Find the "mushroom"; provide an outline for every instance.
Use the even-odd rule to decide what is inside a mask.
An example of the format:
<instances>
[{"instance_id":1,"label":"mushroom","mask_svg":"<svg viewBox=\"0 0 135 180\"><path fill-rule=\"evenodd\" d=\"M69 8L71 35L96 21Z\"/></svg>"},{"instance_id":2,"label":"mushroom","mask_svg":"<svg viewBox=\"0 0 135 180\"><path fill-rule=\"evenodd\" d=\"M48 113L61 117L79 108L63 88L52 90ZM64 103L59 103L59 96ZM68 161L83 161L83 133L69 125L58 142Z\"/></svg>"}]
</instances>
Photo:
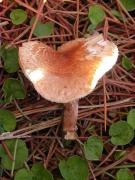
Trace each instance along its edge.
<instances>
[{"instance_id":1,"label":"mushroom","mask_svg":"<svg viewBox=\"0 0 135 180\"><path fill-rule=\"evenodd\" d=\"M93 91L98 81L106 72L110 70L117 61L118 53L118 49L116 45L112 42L104 39L102 34L97 34L87 37L89 38L80 38L68 42L59 47L57 51L48 46L43 43L36 41L30 41L22 44L22 47L19 48L19 62L23 72L28 79L33 83L34 87L41 96L46 99L53 102L60 103L64 103L65 108L64 115L64 131L66 132L65 139L76 139L76 132L77 128L76 124L78 113L78 100L84 97Z\"/></svg>"}]
</instances>

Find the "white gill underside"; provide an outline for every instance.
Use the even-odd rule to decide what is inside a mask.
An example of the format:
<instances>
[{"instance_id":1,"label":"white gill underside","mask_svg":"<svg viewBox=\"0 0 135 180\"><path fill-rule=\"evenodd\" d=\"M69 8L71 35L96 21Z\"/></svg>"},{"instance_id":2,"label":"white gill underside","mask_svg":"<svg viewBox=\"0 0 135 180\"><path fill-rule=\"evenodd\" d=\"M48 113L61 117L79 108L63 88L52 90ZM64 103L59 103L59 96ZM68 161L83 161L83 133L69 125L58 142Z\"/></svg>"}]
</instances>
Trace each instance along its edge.
<instances>
[{"instance_id":1,"label":"white gill underside","mask_svg":"<svg viewBox=\"0 0 135 180\"><path fill-rule=\"evenodd\" d=\"M95 72L93 76L93 79L90 85L90 89L94 89L99 79L108 71L113 67L117 60L118 56L118 49L116 45L114 43L104 39L102 35L103 34L98 34L100 35L96 35L91 38L86 39L85 47L87 51L88 55L89 56L93 57L94 60L94 57L98 57L100 60L99 66L98 67Z\"/></svg>"},{"instance_id":2,"label":"white gill underside","mask_svg":"<svg viewBox=\"0 0 135 180\"><path fill-rule=\"evenodd\" d=\"M102 60L99 67L97 69L95 73L92 81L90 87L92 89L94 89L99 79L108 71L113 67L117 60L118 56L118 50L116 46L113 51L112 56L106 56L102 57Z\"/></svg>"}]
</instances>

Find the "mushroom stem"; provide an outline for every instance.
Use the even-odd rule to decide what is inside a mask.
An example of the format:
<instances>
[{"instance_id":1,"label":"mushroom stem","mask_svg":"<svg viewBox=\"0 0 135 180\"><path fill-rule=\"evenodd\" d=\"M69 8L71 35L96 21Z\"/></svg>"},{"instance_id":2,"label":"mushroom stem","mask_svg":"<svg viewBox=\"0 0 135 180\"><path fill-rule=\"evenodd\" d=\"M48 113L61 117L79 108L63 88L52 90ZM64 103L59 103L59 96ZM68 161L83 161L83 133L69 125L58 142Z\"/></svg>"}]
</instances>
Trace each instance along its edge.
<instances>
[{"instance_id":1,"label":"mushroom stem","mask_svg":"<svg viewBox=\"0 0 135 180\"><path fill-rule=\"evenodd\" d=\"M76 129L77 131L77 125L76 125L78 114L78 100L74 100L74 101L64 104L65 108L64 113L64 128L65 134L66 132L65 139L66 139L69 140L67 139L73 140L77 138Z\"/></svg>"}]
</instances>

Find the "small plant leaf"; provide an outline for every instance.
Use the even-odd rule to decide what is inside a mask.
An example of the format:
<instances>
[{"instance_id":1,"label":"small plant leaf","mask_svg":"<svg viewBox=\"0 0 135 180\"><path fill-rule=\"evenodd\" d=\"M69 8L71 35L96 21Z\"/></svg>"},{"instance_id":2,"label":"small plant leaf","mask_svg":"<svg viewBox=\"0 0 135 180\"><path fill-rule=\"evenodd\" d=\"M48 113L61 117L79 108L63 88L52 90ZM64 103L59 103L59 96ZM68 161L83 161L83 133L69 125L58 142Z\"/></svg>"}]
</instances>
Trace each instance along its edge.
<instances>
[{"instance_id":1,"label":"small plant leaf","mask_svg":"<svg viewBox=\"0 0 135 180\"><path fill-rule=\"evenodd\" d=\"M105 13L101 6L99 5L93 5L89 7L89 10L88 17L92 24L96 26L103 21L105 17Z\"/></svg>"},{"instance_id":2,"label":"small plant leaf","mask_svg":"<svg viewBox=\"0 0 135 180\"><path fill-rule=\"evenodd\" d=\"M131 109L128 114L127 119L128 124L130 124L130 125L135 131L135 109Z\"/></svg>"},{"instance_id":3,"label":"small plant leaf","mask_svg":"<svg viewBox=\"0 0 135 180\"><path fill-rule=\"evenodd\" d=\"M2 88L4 93L5 98L7 102L11 102L12 100L12 99L16 98L14 99L24 99L25 97L25 91L23 86L19 80L12 78L8 78L10 79L6 79L4 83Z\"/></svg>"},{"instance_id":4,"label":"small plant leaf","mask_svg":"<svg viewBox=\"0 0 135 180\"><path fill-rule=\"evenodd\" d=\"M33 176L31 172L26 170L27 169L21 169L18 171L17 172L15 175L14 180L33 180Z\"/></svg>"},{"instance_id":5,"label":"small plant leaf","mask_svg":"<svg viewBox=\"0 0 135 180\"><path fill-rule=\"evenodd\" d=\"M87 31L91 31L95 29L96 27L96 25L92 24L90 24L87 29Z\"/></svg>"},{"instance_id":6,"label":"small plant leaf","mask_svg":"<svg viewBox=\"0 0 135 180\"><path fill-rule=\"evenodd\" d=\"M111 13L120 20L123 20L122 16L121 16L120 12L114 9L113 10L112 8Z\"/></svg>"},{"instance_id":7,"label":"small plant leaf","mask_svg":"<svg viewBox=\"0 0 135 180\"><path fill-rule=\"evenodd\" d=\"M127 152L124 150L120 151L116 151L114 154L114 159L117 160L121 159L122 157L126 155Z\"/></svg>"},{"instance_id":8,"label":"small plant leaf","mask_svg":"<svg viewBox=\"0 0 135 180\"><path fill-rule=\"evenodd\" d=\"M111 140L112 144L117 145L125 145L129 143L131 143L129 142L133 139L134 135L134 131L133 129L127 122L123 121L119 121L111 125L109 131L109 135L111 136Z\"/></svg>"},{"instance_id":9,"label":"small plant leaf","mask_svg":"<svg viewBox=\"0 0 135 180\"><path fill-rule=\"evenodd\" d=\"M21 9L15 9L10 13L10 17L13 24L18 25L22 24L27 18L27 14L26 11L25 11Z\"/></svg>"},{"instance_id":10,"label":"small plant leaf","mask_svg":"<svg viewBox=\"0 0 135 180\"><path fill-rule=\"evenodd\" d=\"M73 156L71 157L70 157L66 160L61 160L59 166L60 171L62 175L65 180L86 180L88 178L89 172L88 167L86 161L82 159L78 156Z\"/></svg>"},{"instance_id":11,"label":"small plant leaf","mask_svg":"<svg viewBox=\"0 0 135 180\"><path fill-rule=\"evenodd\" d=\"M103 143L99 137L97 136L92 136L88 138L87 142L84 143L84 150L85 156L87 160L99 160L102 154L103 150Z\"/></svg>"},{"instance_id":12,"label":"small plant leaf","mask_svg":"<svg viewBox=\"0 0 135 180\"><path fill-rule=\"evenodd\" d=\"M127 168L123 169L121 169L117 171L116 176L116 180L134 180L134 176L131 171Z\"/></svg>"},{"instance_id":13,"label":"small plant leaf","mask_svg":"<svg viewBox=\"0 0 135 180\"><path fill-rule=\"evenodd\" d=\"M0 57L2 57L3 58L5 53L5 49L4 45L2 46L0 46Z\"/></svg>"},{"instance_id":14,"label":"small plant leaf","mask_svg":"<svg viewBox=\"0 0 135 180\"><path fill-rule=\"evenodd\" d=\"M15 129L16 125L16 119L14 115L14 114L9 111L4 109L0 109L0 123L5 131L11 131Z\"/></svg>"},{"instance_id":15,"label":"small plant leaf","mask_svg":"<svg viewBox=\"0 0 135 180\"><path fill-rule=\"evenodd\" d=\"M123 4L127 11L131 11L135 10L135 0L120 0L122 4Z\"/></svg>"},{"instance_id":16,"label":"small plant leaf","mask_svg":"<svg viewBox=\"0 0 135 180\"><path fill-rule=\"evenodd\" d=\"M48 36L52 34L53 30L53 23L51 22L43 23L39 21L38 21L34 30L33 34L38 37L43 36ZM31 25L34 23L35 19L35 17L33 17L30 22L30 26Z\"/></svg>"},{"instance_id":17,"label":"small plant leaf","mask_svg":"<svg viewBox=\"0 0 135 180\"><path fill-rule=\"evenodd\" d=\"M18 138L17 148L16 150L15 165L14 169L18 169L22 167L24 162L27 160L28 154L28 150L26 146L25 142L19 139ZM8 170L11 170L12 168L12 164L13 162L9 157L3 148L1 144L0 146L0 151L1 163L2 167ZM16 143L16 139L12 139L10 140L6 140L5 143L6 144L8 149L12 155L13 157L15 145Z\"/></svg>"},{"instance_id":18,"label":"small plant leaf","mask_svg":"<svg viewBox=\"0 0 135 180\"><path fill-rule=\"evenodd\" d=\"M128 57L124 56L122 59L122 64L123 68L124 68L128 71L132 69L133 65L131 61Z\"/></svg>"},{"instance_id":19,"label":"small plant leaf","mask_svg":"<svg viewBox=\"0 0 135 180\"><path fill-rule=\"evenodd\" d=\"M39 163L34 163L36 164L33 164L31 171L33 175L33 179L31 180L53 180L53 175L46 169L45 169L43 165Z\"/></svg>"},{"instance_id":20,"label":"small plant leaf","mask_svg":"<svg viewBox=\"0 0 135 180\"><path fill-rule=\"evenodd\" d=\"M8 48L10 49L5 49L4 53L3 54L4 65L4 69L9 73L13 73L17 71L19 69L18 56L18 48Z\"/></svg>"}]
</instances>

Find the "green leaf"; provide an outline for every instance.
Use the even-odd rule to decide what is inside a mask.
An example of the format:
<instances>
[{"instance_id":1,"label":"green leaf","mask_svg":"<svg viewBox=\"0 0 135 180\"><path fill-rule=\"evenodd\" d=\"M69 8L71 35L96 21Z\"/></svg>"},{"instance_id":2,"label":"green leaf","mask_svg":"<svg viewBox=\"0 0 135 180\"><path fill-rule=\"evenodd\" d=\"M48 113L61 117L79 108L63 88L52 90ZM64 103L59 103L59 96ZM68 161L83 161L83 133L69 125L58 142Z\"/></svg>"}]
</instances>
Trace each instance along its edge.
<instances>
[{"instance_id":1,"label":"green leaf","mask_svg":"<svg viewBox=\"0 0 135 180\"><path fill-rule=\"evenodd\" d=\"M18 48L8 48L10 49L5 49L4 53L3 54L4 66L5 70L9 73L13 73L17 71L19 69L18 56Z\"/></svg>"},{"instance_id":2,"label":"green leaf","mask_svg":"<svg viewBox=\"0 0 135 180\"><path fill-rule=\"evenodd\" d=\"M128 168L124 168L126 169L121 169L117 171L116 176L116 180L134 180L134 176Z\"/></svg>"},{"instance_id":3,"label":"green leaf","mask_svg":"<svg viewBox=\"0 0 135 180\"><path fill-rule=\"evenodd\" d=\"M31 171L33 174L33 179L31 180L53 180L53 176L52 175L48 170L44 168L42 164L38 163L34 163L36 164L33 164Z\"/></svg>"},{"instance_id":4,"label":"green leaf","mask_svg":"<svg viewBox=\"0 0 135 180\"><path fill-rule=\"evenodd\" d=\"M120 0L121 2L127 10L127 11L131 11L135 10L135 0Z\"/></svg>"},{"instance_id":5,"label":"green leaf","mask_svg":"<svg viewBox=\"0 0 135 180\"><path fill-rule=\"evenodd\" d=\"M78 156L73 156L71 157L70 157L66 160L61 160L59 166L60 171L62 175L65 180L86 180L88 178L89 172L88 167L86 161L82 159Z\"/></svg>"},{"instance_id":6,"label":"green leaf","mask_svg":"<svg viewBox=\"0 0 135 180\"><path fill-rule=\"evenodd\" d=\"M5 131L11 131L15 129L16 125L16 119L14 115L14 114L9 111L4 109L0 109L0 123L3 127Z\"/></svg>"},{"instance_id":7,"label":"green leaf","mask_svg":"<svg viewBox=\"0 0 135 180\"><path fill-rule=\"evenodd\" d=\"M10 13L10 17L13 24L18 25L22 24L27 18L27 14L26 11L25 11L21 9L15 9Z\"/></svg>"},{"instance_id":8,"label":"green leaf","mask_svg":"<svg viewBox=\"0 0 135 180\"><path fill-rule=\"evenodd\" d=\"M101 6L99 5L93 5L89 7L88 17L92 24L96 26L103 21L105 17L105 13Z\"/></svg>"},{"instance_id":9,"label":"green leaf","mask_svg":"<svg viewBox=\"0 0 135 180\"><path fill-rule=\"evenodd\" d=\"M92 136L88 138L87 142L84 143L84 150L85 156L87 160L99 160L102 154L103 150L103 143L99 137L97 136Z\"/></svg>"},{"instance_id":10,"label":"green leaf","mask_svg":"<svg viewBox=\"0 0 135 180\"><path fill-rule=\"evenodd\" d=\"M135 131L135 109L131 109L128 114L127 119L128 124L130 124L130 125Z\"/></svg>"},{"instance_id":11,"label":"green leaf","mask_svg":"<svg viewBox=\"0 0 135 180\"><path fill-rule=\"evenodd\" d=\"M38 21L34 30L33 34L38 37L43 36L50 36L52 34L53 30L53 23L51 22L43 23L39 21ZM30 26L31 25L34 23L35 19L35 17L33 17L30 22Z\"/></svg>"},{"instance_id":12,"label":"green leaf","mask_svg":"<svg viewBox=\"0 0 135 180\"><path fill-rule=\"evenodd\" d=\"M114 154L114 159L117 160L118 160L125 156L127 152L124 150L119 150L121 151L116 151Z\"/></svg>"},{"instance_id":13,"label":"green leaf","mask_svg":"<svg viewBox=\"0 0 135 180\"><path fill-rule=\"evenodd\" d=\"M111 12L114 16L121 20L123 20L122 16L121 16L120 12L114 9L112 9Z\"/></svg>"},{"instance_id":14,"label":"green leaf","mask_svg":"<svg viewBox=\"0 0 135 180\"><path fill-rule=\"evenodd\" d=\"M96 27L96 25L92 24L90 24L87 29L87 31L91 31L95 29Z\"/></svg>"},{"instance_id":15,"label":"green leaf","mask_svg":"<svg viewBox=\"0 0 135 180\"><path fill-rule=\"evenodd\" d=\"M117 145L125 145L129 143L130 143L130 142L134 137L134 131L133 129L127 122L123 121L119 121L111 125L109 131L109 135L111 136L111 140L112 144Z\"/></svg>"},{"instance_id":16,"label":"green leaf","mask_svg":"<svg viewBox=\"0 0 135 180\"><path fill-rule=\"evenodd\" d=\"M21 169L18 171L17 172L15 175L14 180L33 180L33 176L31 172L26 170L27 169Z\"/></svg>"},{"instance_id":17,"label":"green leaf","mask_svg":"<svg viewBox=\"0 0 135 180\"><path fill-rule=\"evenodd\" d=\"M2 57L3 58L5 53L5 49L4 45L0 47L0 57Z\"/></svg>"},{"instance_id":18,"label":"green leaf","mask_svg":"<svg viewBox=\"0 0 135 180\"><path fill-rule=\"evenodd\" d=\"M28 150L26 146L25 142L19 139L18 140L16 152L15 163L15 169L18 169L22 167L25 160L26 162L28 155ZM9 157L3 148L1 144L0 146L0 156L2 159L1 158L1 163L2 167L8 170L11 170L12 169L12 165L13 161L10 159L9 158ZM6 144L8 149L12 155L13 157L15 145L16 143L16 139L12 139L10 140L6 140L5 142Z\"/></svg>"},{"instance_id":19,"label":"green leaf","mask_svg":"<svg viewBox=\"0 0 135 180\"><path fill-rule=\"evenodd\" d=\"M122 59L122 64L123 68L124 68L128 71L132 69L133 65L131 61L128 57L124 56Z\"/></svg>"},{"instance_id":20,"label":"green leaf","mask_svg":"<svg viewBox=\"0 0 135 180\"><path fill-rule=\"evenodd\" d=\"M6 99L7 102L11 102L11 100L15 98L16 99L24 99L25 97L25 91L23 86L19 80L12 78L8 78L10 79L6 79L4 83L2 88L4 93L4 95Z\"/></svg>"}]
</instances>

